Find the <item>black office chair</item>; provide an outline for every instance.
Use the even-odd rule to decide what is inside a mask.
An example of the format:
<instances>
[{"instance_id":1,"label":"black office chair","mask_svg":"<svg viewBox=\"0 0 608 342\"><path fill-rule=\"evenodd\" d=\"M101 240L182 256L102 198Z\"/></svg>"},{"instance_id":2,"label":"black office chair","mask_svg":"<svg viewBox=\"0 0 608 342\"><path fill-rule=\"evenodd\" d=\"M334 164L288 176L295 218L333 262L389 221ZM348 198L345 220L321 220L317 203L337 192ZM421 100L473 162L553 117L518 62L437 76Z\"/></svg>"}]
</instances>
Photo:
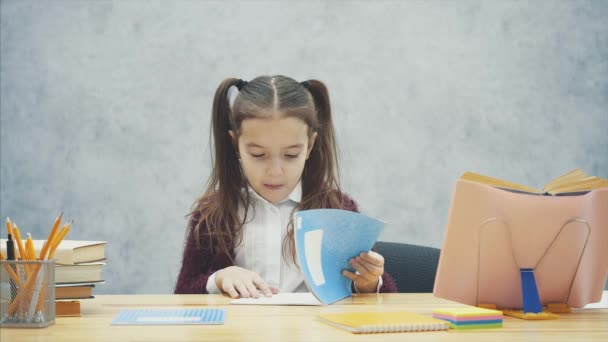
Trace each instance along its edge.
<instances>
[{"instance_id":1,"label":"black office chair","mask_svg":"<svg viewBox=\"0 0 608 342\"><path fill-rule=\"evenodd\" d=\"M433 291L434 282L440 254L440 249L422 246L389 242L377 242L373 249L385 258L385 272L389 273L395 282L400 293L429 293Z\"/></svg>"}]
</instances>

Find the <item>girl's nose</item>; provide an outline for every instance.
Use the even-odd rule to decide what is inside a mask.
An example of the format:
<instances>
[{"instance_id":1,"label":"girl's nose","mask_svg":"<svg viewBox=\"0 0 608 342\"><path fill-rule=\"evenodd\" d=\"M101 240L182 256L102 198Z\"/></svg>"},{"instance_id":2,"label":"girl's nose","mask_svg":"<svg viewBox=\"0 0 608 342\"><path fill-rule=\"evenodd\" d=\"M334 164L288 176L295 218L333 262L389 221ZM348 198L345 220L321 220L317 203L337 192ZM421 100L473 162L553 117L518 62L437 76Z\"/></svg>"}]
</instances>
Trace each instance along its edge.
<instances>
[{"instance_id":1,"label":"girl's nose","mask_svg":"<svg viewBox=\"0 0 608 342\"><path fill-rule=\"evenodd\" d=\"M283 174L282 164L279 158L272 158L269 167L268 172L270 176L279 176Z\"/></svg>"}]
</instances>

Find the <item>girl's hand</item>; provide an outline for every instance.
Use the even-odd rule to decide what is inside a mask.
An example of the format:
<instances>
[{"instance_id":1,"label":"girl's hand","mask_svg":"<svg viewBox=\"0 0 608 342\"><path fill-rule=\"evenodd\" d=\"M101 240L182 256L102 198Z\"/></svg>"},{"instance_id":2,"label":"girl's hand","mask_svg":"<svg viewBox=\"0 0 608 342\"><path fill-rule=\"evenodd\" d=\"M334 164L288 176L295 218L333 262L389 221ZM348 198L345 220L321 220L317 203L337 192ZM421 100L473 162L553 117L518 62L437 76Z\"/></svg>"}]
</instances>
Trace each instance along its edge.
<instances>
[{"instance_id":1,"label":"girl's hand","mask_svg":"<svg viewBox=\"0 0 608 342\"><path fill-rule=\"evenodd\" d=\"M373 251L363 252L359 255L349 260L350 265L354 267L356 271L356 274L347 270L343 270L343 275L353 281L358 291L362 293L371 293L376 291L378 285L379 279L384 273L384 258L379 254Z\"/></svg>"},{"instance_id":2,"label":"girl's hand","mask_svg":"<svg viewBox=\"0 0 608 342\"><path fill-rule=\"evenodd\" d=\"M256 273L247 269L235 266L231 266L217 271L215 277L215 281L218 288L219 289L233 298L238 298L240 297L247 298L251 297L256 298L260 298L260 292L267 297L271 297L273 293L278 293L278 289L269 287L263 279Z\"/></svg>"}]
</instances>

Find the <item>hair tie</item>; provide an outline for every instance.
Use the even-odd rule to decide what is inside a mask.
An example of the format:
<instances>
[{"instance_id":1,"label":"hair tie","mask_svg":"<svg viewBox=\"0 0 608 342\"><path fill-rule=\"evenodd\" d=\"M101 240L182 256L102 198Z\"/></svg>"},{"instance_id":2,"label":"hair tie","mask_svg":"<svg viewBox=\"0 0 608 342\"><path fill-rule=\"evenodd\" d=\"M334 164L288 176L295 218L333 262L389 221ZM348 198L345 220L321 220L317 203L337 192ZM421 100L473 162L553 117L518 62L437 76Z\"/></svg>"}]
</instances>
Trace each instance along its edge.
<instances>
[{"instance_id":1,"label":"hair tie","mask_svg":"<svg viewBox=\"0 0 608 342\"><path fill-rule=\"evenodd\" d=\"M307 81L302 81L304 82L300 82L300 83L304 88L309 89L309 82Z\"/></svg>"},{"instance_id":2,"label":"hair tie","mask_svg":"<svg viewBox=\"0 0 608 342\"><path fill-rule=\"evenodd\" d=\"M235 85L239 91L248 84L248 82L241 79L239 79Z\"/></svg>"}]
</instances>

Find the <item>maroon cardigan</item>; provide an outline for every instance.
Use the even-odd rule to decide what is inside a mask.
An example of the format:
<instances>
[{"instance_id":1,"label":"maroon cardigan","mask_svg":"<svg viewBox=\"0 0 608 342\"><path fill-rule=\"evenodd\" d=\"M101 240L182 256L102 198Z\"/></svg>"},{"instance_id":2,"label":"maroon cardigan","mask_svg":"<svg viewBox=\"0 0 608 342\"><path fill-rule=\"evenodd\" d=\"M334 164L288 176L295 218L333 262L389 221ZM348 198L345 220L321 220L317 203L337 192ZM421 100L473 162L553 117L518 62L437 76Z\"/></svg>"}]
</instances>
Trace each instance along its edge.
<instances>
[{"instance_id":1,"label":"maroon cardigan","mask_svg":"<svg viewBox=\"0 0 608 342\"><path fill-rule=\"evenodd\" d=\"M206 286L208 278L215 272L219 270L234 265L226 254L215 255L208 249L204 234L200 236L201 245L200 249L196 246L194 228L200 219L200 214L192 214L189 224L189 233L185 245L183 254L182 265L174 291L175 294L207 294ZM392 278L385 272L382 277L384 283L379 292L397 292L397 288ZM344 194L343 197L343 209L355 212L359 212L356 202ZM207 232L202 225L200 232ZM234 260L234 253L232 257Z\"/></svg>"}]
</instances>

